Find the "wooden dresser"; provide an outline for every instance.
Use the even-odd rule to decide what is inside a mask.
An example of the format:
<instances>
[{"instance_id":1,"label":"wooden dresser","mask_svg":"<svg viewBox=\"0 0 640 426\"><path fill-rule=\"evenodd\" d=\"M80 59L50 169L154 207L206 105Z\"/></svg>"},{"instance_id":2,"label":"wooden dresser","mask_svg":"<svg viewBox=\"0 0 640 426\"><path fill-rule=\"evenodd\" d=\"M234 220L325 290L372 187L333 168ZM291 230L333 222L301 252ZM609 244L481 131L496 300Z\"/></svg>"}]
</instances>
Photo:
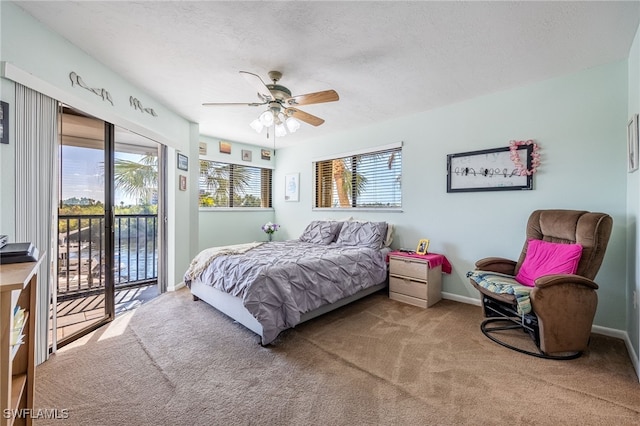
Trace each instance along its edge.
<instances>
[{"instance_id":1,"label":"wooden dresser","mask_svg":"<svg viewBox=\"0 0 640 426\"><path fill-rule=\"evenodd\" d=\"M410 257L400 253L392 252L389 256L389 297L394 300L425 308L429 307L441 300L442 265L431 267L428 257L429 255L418 257L414 255Z\"/></svg>"},{"instance_id":2,"label":"wooden dresser","mask_svg":"<svg viewBox=\"0 0 640 426\"><path fill-rule=\"evenodd\" d=\"M29 409L33 410L34 396L35 364L35 345L37 270L42 258L37 262L6 264L0 265L0 327L1 331L0 346L0 426L19 424L32 424ZM24 325L20 334L24 335L21 345L11 346L11 336L14 325L14 313L17 306L24 309Z\"/></svg>"}]
</instances>

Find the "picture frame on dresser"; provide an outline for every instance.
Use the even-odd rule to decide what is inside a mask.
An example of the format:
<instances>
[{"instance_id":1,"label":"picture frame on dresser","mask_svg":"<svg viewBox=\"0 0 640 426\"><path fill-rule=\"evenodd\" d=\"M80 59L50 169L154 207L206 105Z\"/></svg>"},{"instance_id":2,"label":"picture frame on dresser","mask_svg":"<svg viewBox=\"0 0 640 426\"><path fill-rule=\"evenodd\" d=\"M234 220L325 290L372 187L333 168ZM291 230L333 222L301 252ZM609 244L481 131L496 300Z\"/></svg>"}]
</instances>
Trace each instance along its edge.
<instances>
[{"instance_id":1,"label":"picture frame on dresser","mask_svg":"<svg viewBox=\"0 0 640 426\"><path fill-rule=\"evenodd\" d=\"M416 249L416 254L424 255L427 254L428 249L429 245L429 239L420 239L418 245Z\"/></svg>"}]
</instances>

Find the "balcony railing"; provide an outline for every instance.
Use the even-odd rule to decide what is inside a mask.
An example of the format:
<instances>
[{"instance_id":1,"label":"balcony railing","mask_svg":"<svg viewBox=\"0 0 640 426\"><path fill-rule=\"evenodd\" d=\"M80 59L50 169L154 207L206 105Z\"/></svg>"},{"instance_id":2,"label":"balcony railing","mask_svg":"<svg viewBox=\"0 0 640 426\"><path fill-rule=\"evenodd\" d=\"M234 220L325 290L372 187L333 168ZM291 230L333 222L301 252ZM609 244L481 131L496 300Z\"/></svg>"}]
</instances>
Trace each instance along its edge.
<instances>
[{"instance_id":1,"label":"balcony railing","mask_svg":"<svg viewBox=\"0 0 640 426\"><path fill-rule=\"evenodd\" d=\"M104 215L59 215L59 235L57 291L59 300L70 299L104 291L106 273L105 266ZM115 215L114 228L114 242L115 246L113 268L114 283L116 288L145 285L157 282L157 262L158 258L157 231L157 214L126 214L124 215Z\"/></svg>"}]
</instances>

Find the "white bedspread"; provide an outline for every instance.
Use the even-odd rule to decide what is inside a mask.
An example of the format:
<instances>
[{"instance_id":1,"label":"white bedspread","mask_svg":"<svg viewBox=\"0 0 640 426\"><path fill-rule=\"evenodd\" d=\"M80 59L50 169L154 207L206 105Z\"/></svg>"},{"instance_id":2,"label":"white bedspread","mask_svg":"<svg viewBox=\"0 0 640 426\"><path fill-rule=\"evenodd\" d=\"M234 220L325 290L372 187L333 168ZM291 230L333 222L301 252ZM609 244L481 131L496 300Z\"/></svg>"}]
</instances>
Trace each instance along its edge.
<instances>
[{"instance_id":1,"label":"white bedspread","mask_svg":"<svg viewBox=\"0 0 640 426\"><path fill-rule=\"evenodd\" d=\"M245 253L251 249L259 246L263 244L262 242L251 242L242 244L214 247L209 248L202 251L192 260L188 269L185 274L185 282L189 282L200 276L205 269L219 256L241 254Z\"/></svg>"}]
</instances>

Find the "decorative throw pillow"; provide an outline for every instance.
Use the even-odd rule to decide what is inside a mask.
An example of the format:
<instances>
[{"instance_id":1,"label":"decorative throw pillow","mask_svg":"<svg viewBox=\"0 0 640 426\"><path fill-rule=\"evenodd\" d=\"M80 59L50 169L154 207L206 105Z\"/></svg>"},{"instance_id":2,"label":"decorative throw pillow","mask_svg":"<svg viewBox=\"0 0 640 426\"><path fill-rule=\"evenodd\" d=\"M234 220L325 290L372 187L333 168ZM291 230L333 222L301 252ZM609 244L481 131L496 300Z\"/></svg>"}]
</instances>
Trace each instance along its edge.
<instances>
[{"instance_id":1,"label":"decorative throw pillow","mask_svg":"<svg viewBox=\"0 0 640 426\"><path fill-rule=\"evenodd\" d=\"M371 247L369 248L379 249L382 247L386 237L387 229L387 222L365 222L349 221L344 223L336 241L336 245L348 246Z\"/></svg>"},{"instance_id":2,"label":"decorative throw pillow","mask_svg":"<svg viewBox=\"0 0 640 426\"><path fill-rule=\"evenodd\" d=\"M334 241L335 238L342 226L342 222L326 221L312 221L303 232L298 241L327 245Z\"/></svg>"},{"instance_id":3,"label":"decorative throw pillow","mask_svg":"<svg viewBox=\"0 0 640 426\"><path fill-rule=\"evenodd\" d=\"M528 240L527 253L518 273L515 278L519 282L524 285L531 286L535 286L535 280L541 276L553 274L575 274L582 254L582 246L579 244L572 244L552 243L539 240Z\"/></svg>"}]
</instances>

